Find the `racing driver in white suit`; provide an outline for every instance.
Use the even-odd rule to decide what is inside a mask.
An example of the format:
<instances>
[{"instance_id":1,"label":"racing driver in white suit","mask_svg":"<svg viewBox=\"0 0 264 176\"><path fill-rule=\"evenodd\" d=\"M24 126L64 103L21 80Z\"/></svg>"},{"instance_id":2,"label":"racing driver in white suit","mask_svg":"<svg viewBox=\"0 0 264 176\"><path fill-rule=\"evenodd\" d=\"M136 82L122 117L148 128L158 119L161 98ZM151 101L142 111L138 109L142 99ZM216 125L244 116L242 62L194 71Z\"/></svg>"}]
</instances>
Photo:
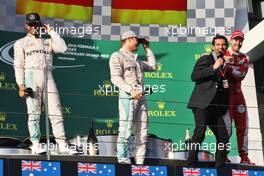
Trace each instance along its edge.
<instances>
[{"instance_id":1,"label":"racing driver in white suit","mask_svg":"<svg viewBox=\"0 0 264 176\"><path fill-rule=\"evenodd\" d=\"M127 31L122 34L121 39L121 44L122 46L120 50L112 54L109 62L111 78L112 83L119 88L119 132L117 142L117 154L118 162L124 164L132 164L129 157L128 142L130 137L133 129L135 133L135 163L141 165L144 163L146 149L148 125L147 106L146 100L143 91L144 87L143 80L144 71L155 71L157 68L156 60L154 55L149 46L149 42L145 39L141 42L137 35L132 31ZM139 43L142 43L146 54L147 60L145 61L138 59L137 54L133 54L133 52L137 51Z\"/></svg>"},{"instance_id":2,"label":"racing driver in white suit","mask_svg":"<svg viewBox=\"0 0 264 176\"><path fill-rule=\"evenodd\" d=\"M28 34L23 38L16 41L14 45L14 68L16 81L19 87L19 97L26 97L27 110L28 114L28 126L30 137L32 144L32 154L41 154L46 152L46 149L41 147L39 141L41 136L39 124L41 109L41 100L44 100L45 78L47 82L48 112L52 127L53 133L58 144L58 148L60 153L76 154L76 151L69 148L66 142L65 132L64 130L63 119L59 97L56 85L52 75L53 60L52 53L62 53L66 51L67 47L63 39L48 25L44 25L46 32L50 35L50 39L44 39L39 36L38 27L41 27L40 16L36 13L31 13L26 15L25 26ZM33 97L26 96L26 88L31 88L33 91Z\"/></svg>"}]
</instances>

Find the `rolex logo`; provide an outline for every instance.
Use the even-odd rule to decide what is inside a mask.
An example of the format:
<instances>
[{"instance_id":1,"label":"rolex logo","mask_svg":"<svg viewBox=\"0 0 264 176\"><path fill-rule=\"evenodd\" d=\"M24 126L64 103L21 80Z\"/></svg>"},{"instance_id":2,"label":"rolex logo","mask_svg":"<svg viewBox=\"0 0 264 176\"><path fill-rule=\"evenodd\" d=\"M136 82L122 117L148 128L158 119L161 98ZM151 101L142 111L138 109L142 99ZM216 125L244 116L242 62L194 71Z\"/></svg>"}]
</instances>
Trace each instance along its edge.
<instances>
[{"instance_id":1,"label":"rolex logo","mask_svg":"<svg viewBox=\"0 0 264 176\"><path fill-rule=\"evenodd\" d=\"M4 122L5 121L7 116L6 113L2 112L0 112L0 122Z\"/></svg>"},{"instance_id":2,"label":"rolex logo","mask_svg":"<svg viewBox=\"0 0 264 176\"><path fill-rule=\"evenodd\" d=\"M6 75L4 72L0 72L0 81L3 81L5 79Z\"/></svg>"},{"instance_id":3,"label":"rolex logo","mask_svg":"<svg viewBox=\"0 0 264 176\"><path fill-rule=\"evenodd\" d=\"M205 44L207 45L204 45L205 52L207 53L211 53L212 51L212 46L209 44Z\"/></svg>"},{"instance_id":4,"label":"rolex logo","mask_svg":"<svg viewBox=\"0 0 264 176\"><path fill-rule=\"evenodd\" d=\"M157 65L157 71L161 71L162 67L162 65L163 64L159 63Z\"/></svg>"},{"instance_id":5,"label":"rolex logo","mask_svg":"<svg viewBox=\"0 0 264 176\"><path fill-rule=\"evenodd\" d=\"M104 82L103 80L103 85L107 88L111 86L111 82L109 80L105 80Z\"/></svg>"},{"instance_id":6,"label":"rolex logo","mask_svg":"<svg viewBox=\"0 0 264 176\"><path fill-rule=\"evenodd\" d=\"M200 54L195 54L195 60L197 60L202 56Z\"/></svg>"},{"instance_id":7,"label":"rolex logo","mask_svg":"<svg viewBox=\"0 0 264 176\"><path fill-rule=\"evenodd\" d=\"M159 108L160 109L164 109L165 107L165 102L161 101L158 101L157 104Z\"/></svg>"},{"instance_id":8,"label":"rolex logo","mask_svg":"<svg viewBox=\"0 0 264 176\"><path fill-rule=\"evenodd\" d=\"M112 128L113 126L113 122L115 121L111 120L107 119L109 120L105 120L105 121L107 128Z\"/></svg>"}]
</instances>

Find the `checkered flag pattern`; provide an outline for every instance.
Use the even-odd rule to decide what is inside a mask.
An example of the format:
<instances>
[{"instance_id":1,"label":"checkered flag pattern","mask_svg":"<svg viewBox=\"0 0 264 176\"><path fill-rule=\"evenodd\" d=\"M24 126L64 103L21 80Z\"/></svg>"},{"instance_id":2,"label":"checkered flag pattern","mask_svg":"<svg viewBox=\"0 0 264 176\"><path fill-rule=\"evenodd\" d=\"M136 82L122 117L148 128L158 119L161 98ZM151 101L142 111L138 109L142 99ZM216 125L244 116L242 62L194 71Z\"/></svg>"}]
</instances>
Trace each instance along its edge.
<instances>
[{"instance_id":1,"label":"checkered flag pattern","mask_svg":"<svg viewBox=\"0 0 264 176\"><path fill-rule=\"evenodd\" d=\"M232 31L234 29L235 21L235 0L188 0L187 5L187 26L176 26L152 24L146 25L135 24L125 25L117 23L111 23L112 0L94 0L93 13L93 18L92 23L84 23L80 21L72 21L61 19L53 19L42 17L43 23L47 23L52 26L63 27L81 27L79 26L90 27L99 29L100 33L87 34L81 37L87 38L109 40L119 40L122 33L128 30L132 30L142 36L148 37L150 41L173 42L201 42L210 41L215 33L220 33L228 36L229 35L228 31ZM24 15L16 15L16 0L0 0L1 5L0 8L0 30L20 32L24 32ZM80 37L73 34L64 34L64 36L71 37Z\"/></svg>"}]
</instances>

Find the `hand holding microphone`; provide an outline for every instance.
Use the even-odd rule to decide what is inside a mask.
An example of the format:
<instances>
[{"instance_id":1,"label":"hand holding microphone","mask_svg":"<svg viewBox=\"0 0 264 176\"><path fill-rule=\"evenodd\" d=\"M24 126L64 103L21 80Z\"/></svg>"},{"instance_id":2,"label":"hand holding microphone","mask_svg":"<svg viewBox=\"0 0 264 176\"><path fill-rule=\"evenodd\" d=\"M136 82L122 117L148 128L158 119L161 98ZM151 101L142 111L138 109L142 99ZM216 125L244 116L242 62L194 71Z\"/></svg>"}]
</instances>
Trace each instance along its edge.
<instances>
[{"instance_id":1,"label":"hand holding microphone","mask_svg":"<svg viewBox=\"0 0 264 176\"><path fill-rule=\"evenodd\" d=\"M216 53L217 59L214 64L213 67L215 70L217 69L224 64L225 60L224 62L224 52L222 51L218 51L220 52Z\"/></svg>"},{"instance_id":2,"label":"hand holding microphone","mask_svg":"<svg viewBox=\"0 0 264 176\"><path fill-rule=\"evenodd\" d=\"M216 53L217 58L222 58L223 60L224 56L224 53L225 55L224 51L221 50Z\"/></svg>"},{"instance_id":3,"label":"hand holding microphone","mask_svg":"<svg viewBox=\"0 0 264 176\"><path fill-rule=\"evenodd\" d=\"M139 99L143 96L142 93L133 88L133 90L132 88L130 95L131 93L131 98L134 99L138 100Z\"/></svg>"},{"instance_id":4,"label":"hand holding microphone","mask_svg":"<svg viewBox=\"0 0 264 176\"><path fill-rule=\"evenodd\" d=\"M19 98L24 98L31 97L32 99L33 95L33 91L32 88L26 88L24 84L23 84L19 86Z\"/></svg>"},{"instance_id":5,"label":"hand holding microphone","mask_svg":"<svg viewBox=\"0 0 264 176\"><path fill-rule=\"evenodd\" d=\"M215 62L213 66L214 69L216 70L217 69L224 64L224 60L222 58L218 58Z\"/></svg>"}]
</instances>

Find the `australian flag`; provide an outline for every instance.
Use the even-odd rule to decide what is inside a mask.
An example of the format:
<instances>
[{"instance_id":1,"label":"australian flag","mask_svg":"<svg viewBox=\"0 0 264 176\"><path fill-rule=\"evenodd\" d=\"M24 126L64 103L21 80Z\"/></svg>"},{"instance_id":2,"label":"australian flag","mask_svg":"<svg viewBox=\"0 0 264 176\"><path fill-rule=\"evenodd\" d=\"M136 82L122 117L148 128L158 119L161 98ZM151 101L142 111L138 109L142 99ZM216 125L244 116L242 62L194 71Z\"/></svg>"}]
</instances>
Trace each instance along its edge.
<instances>
[{"instance_id":1,"label":"australian flag","mask_svg":"<svg viewBox=\"0 0 264 176\"><path fill-rule=\"evenodd\" d=\"M3 176L3 160L0 160L0 176Z\"/></svg>"},{"instance_id":2,"label":"australian flag","mask_svg":"<svg viewBox=\"0 0 264 176\"><path fill-rule=\"evenodd\" d=\"M60 176L61 174L60 167L60 163L58 162L54 162L36 161L22 160L21 164L22 176L56 176Z\"/></svg>"},{"instance_id":3,"label":"australian flag","mask_svg":"<svg viewBox=\"0 0 264 176\"><path fill-rule=\"evenodd\" d=\"M105 164L87 163L83 163L79 162L78 165L78 176L115 176L115 168L114 164Z\"/></svg>"},{"instance_id":4,"label":"australian flag","mask_svg":"<svg viewBox=\"0 0 264 176\"><path fill-rule=\"evenodd\" d=\"M238 170L232 169L232 176L264 176L264 171L252 170Z\"/></svg>"},{"instance_id":5,"label":"australian flag","mask_svg":"<svg viewBox=\"0 0 264 176\"><path fill-rule=\"evenodd\" d=\"M165 166L152 166L136 165L131 165L131 175L134 176L154 176L152 175L159 176L167 176L167 167Z\"/></svg>"},{"instance_id":6,"label":"australian flag","mask_svg":"<svg viewBox=\"0 0 264 176\"><path fill-rule=\"evenodd\" d=\"M200 168L189 168L183 167L183 176L217 176L217 172L216 169Z\"/></svg>"}]
</instances>

